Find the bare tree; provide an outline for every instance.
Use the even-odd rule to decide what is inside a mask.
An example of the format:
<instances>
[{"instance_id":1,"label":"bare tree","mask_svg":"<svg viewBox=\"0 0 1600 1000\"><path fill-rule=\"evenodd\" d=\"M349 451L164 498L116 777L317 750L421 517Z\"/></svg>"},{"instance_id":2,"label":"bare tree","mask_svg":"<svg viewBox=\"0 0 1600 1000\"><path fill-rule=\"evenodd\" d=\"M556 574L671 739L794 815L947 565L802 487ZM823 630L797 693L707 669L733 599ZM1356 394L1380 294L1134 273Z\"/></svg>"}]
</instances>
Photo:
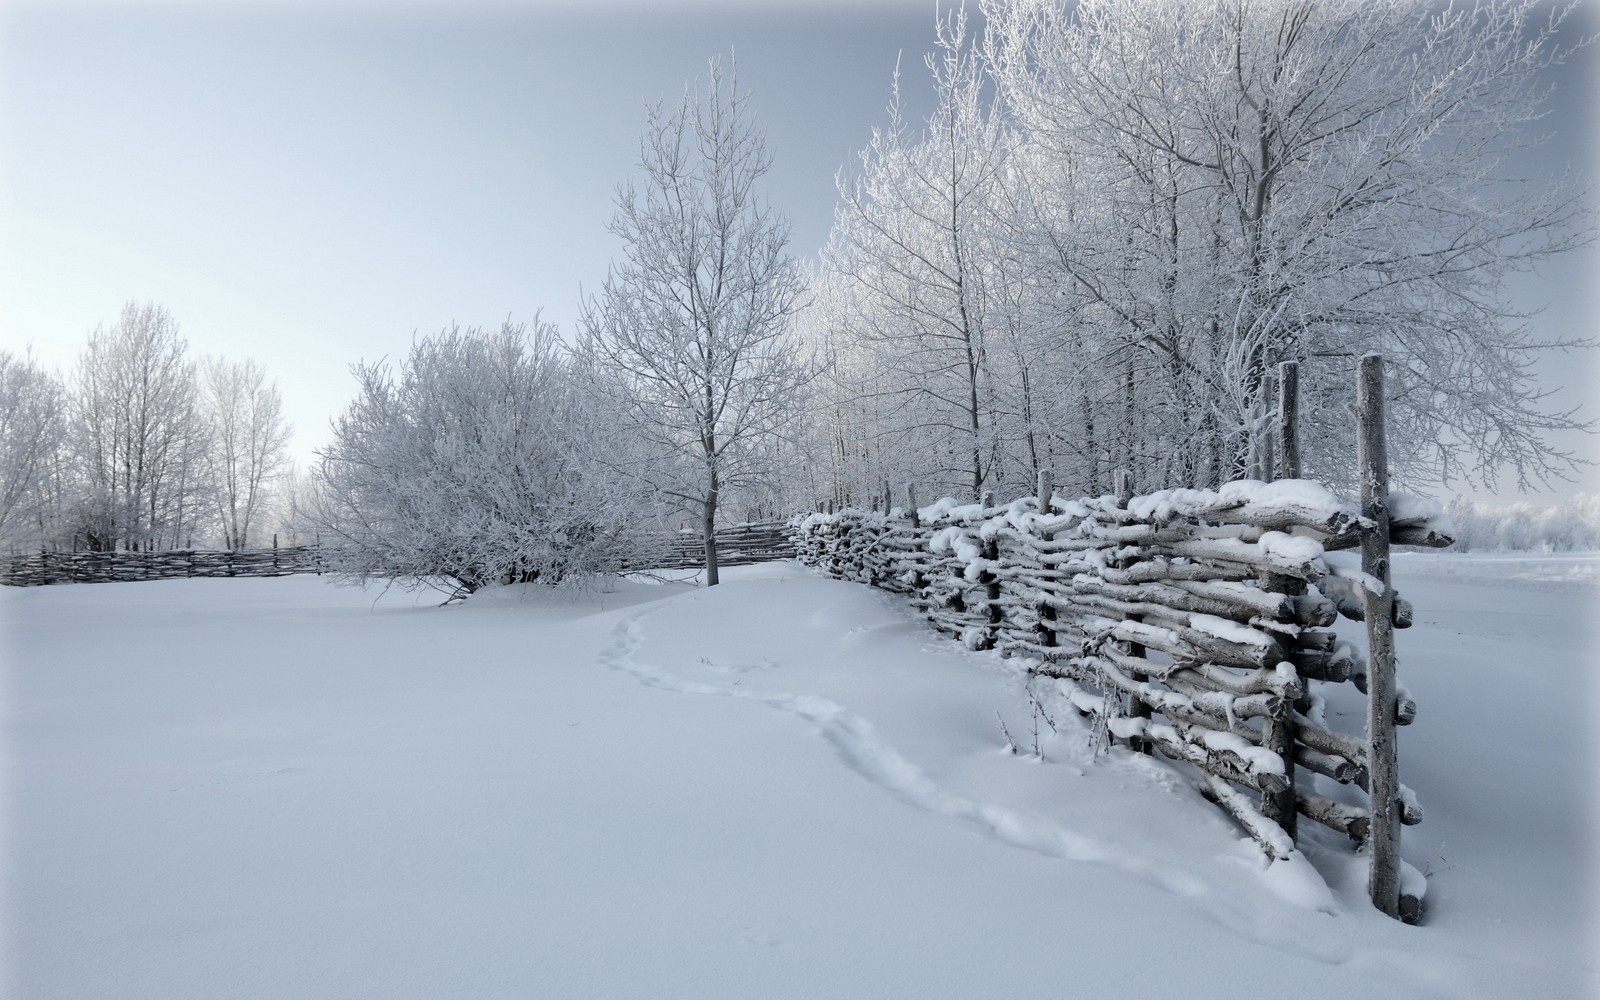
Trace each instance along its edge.
<instances>
[{"instance_id":1,"label":"bare tree","mask_svg":"<svg viewBox=\"0 0 1600 1000\"><path fill-rule=\"evenodd\" d=\"M992 480L1001 456L1000 380L995 367L1005 353L995 334L1004 297L991 215L1007 141L983 101L984 77L967 42L965 14L958 12L939 22L938 54L928 60L940 100L919 134L913 134L901 115L897 80L890 127L874 130L857 175L840 183L841 202L825 260L836 279L848 286L851 314L843 319L876 360L859 392L893 397L898 416L893 431L903 445L942 456L942 467L931 469L943 488L957 488L975 498Z\"/></svg>"},{"instance_id":2,"label":"bare tree","mask_svg":"<svg viewBox=\"0 0 1600 1000\"><path fill-rule=\"evenodd\" d=\"M1545 70L1571 54L1560 33L1569 10L1526 0L1496 0L1441 9L1402 0L1330 5L1301 0L1154 5L1136 0L990 0L986 51L1005 108L1032 141L1051 152L1036 182L1088 173L1093 185L1046 199L1063 283L1094 304L1146 359L1129 373L1147 385L1139 449L1164 462L1158 451L1220 454L1223 476L1245 472L1270 401L1264 376L1281 360L1300 360L1317 447L1308 458L1313 472L1335 482L1350 477L1339 461L1354 433L1344 414L1352 359L1371 349L1390 355L1398 474L1417 481L1489 476L1505 462L1523 483L1561 475L1571 458L1550 448L1544 432L1580 425L1569 415L1544 411L1527 371L1539 347L1502 292L1506 276L1593 237L1585 193L1568 184L1542 185L1515 173L1514 156L1537 141ZM1163 416L1148 403L1181 400Z\"/></svg>"},{"instance_id":3,"label":"bare tree","mask_svg":"<svg viewBox=\"0 0 1600 1000\"><path fill-rule=\"evenodd\" d=\"M267 506L271 485L286 464L285 448L291 429L282 416L282 404L275 382L269 382L263 369L255 361L231 362L221 358L207 358L200 370L205 415L213 431L208 466L215 489L215 501L226 547L240 550L248 545L251 525Z\"/></svg>"},{"instance_id":4,"label":"bare tree","mask_svg":"<svg viewBox=\"0 0 1600 1000\"><path fill-rule=\"evenodd\" d=\"M621 185L610 231L624 242L622 262L613 265L598 296L586 302L581 320L582 348L619 379L618 412L654 444L663 459L653 472L658 489L699 514L705 546L708 586L719 582L714 531L722 493L772 476L789 417L810 375L788 326L804 295L800 270L786 253L789 225L757 197L756 186L773 162L734 72L726 76L715 59L704 90L693 89L670 114L659 104L649 112L641 146L642 182Z\"/></svg>"},{"instance_id":5,"label":"bare tree","mask_svg":"<svg viewBox=\"0 0 1600 1000\"><path fill-rule=\"evenodd\" d=\"M25 543L43 544L50 539L50 523L59 512L58 499L52 496L52 485L59 480L65 438L64 393L58 380L27 357L19 358L7 351L0 351L0 545L15 547Z\"/></svg>"},{"instance_id":6,"label":"bare tree","mask_svg":"<svg viewBox=\"0 0 1600 1000\"><path fill-rule=\"evenodd\" d=\"M210 438L199 411L193 364L185 359L187 344L173 318L161 306L129 302L111 327L98 327L90 337L69 390L69 403L80 486L83 527L90 548L149 548L184 544L195 530L210 499L204 464Z\"/></svg>"}]
</instances>

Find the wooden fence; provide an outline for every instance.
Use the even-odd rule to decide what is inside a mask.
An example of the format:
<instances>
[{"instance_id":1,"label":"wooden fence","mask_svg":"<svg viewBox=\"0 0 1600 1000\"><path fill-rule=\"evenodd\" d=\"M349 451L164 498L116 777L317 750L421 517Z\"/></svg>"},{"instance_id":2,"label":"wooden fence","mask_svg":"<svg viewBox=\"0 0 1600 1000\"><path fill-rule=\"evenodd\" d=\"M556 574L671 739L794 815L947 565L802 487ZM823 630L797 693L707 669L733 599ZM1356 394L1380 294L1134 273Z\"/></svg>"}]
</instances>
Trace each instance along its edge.
<instances>
[{"instance_id":1,"label":"wooden fence","mask_svg":"<svg viewBox=\"0 0 1600 1000\"><path fill-rule=\"evenodd\" d=\"M731 566L795 558L795 537L788 521L743 524L716 530L716 540L719 566ZM668 539L663 553L645 560L651 566L642 568L683 569L703 567L705 563L703 541L699 532L684 530Z\"/></svg>"},{"instance_id":2,"label":"wooden fence","mask_svg":"<svg viewBox=\"0 0 1600 1000\"><path fill-rule=\"evenodd\" d=\"M210 577L267 577L324 571L318 548L313 545L251 550L171 550L144 552L112 551L47 551L6 557L0 565L0 585L31 586L71 583L121 582Z\"/></svg>"},{"instance_id":3,"label":"wooden fence","mask_svg":"<svg viewBox=\"0 0 1600 1000\"><path fill-rule=\"evenodd\" d=\"M1417 706L1394 682L1392 629L1410 625L1411 608L1388 587L1388 544L1443 546L1450 541L1437 505L1387 495L1382 444L1381 360L1369 356L1361 366L1363 503L1360 507L1307 480L1239 481L1215 490L1172 489L1135 497L1122 475L1117 496L1064 500L1054 495L1048 471L1041 474L1035 495L1008 504L939 502L919 510L915 502L884 512L853 510L811 515L799 524L798 557L831 575L906 594L935 627L976 648L1027 658L1030 675L1060 687L1073 706L1093 719L1097 737L1195 766L1201 792L1231 814L1273 859L1289 856L1301 816L1367 845L1372 861L1369 889L1376 906L1411 923L1420 917L1422 886L1399 859L1399 827L1422 819L1416 797L1396 779L1395 728L1414 719ZM1345 733L1329 723L1316 684L1356 684L1371 708L1365 735ZM1286 375L1284 472L1297 473L1292 370ZM1339 615L1369 624L1366 650L1341 642L1330 627ZM1328 559L1328 552L1362 547L1361 569ZM1321 795L1309 773L1347 790Z\"/></svg>"},{"instance_id":4,"label":"wooden fence","mask_svg":"<svg viewBox=\"0 0 1600 1000\"><path fill-rule=\"evenodd\" d=\"M0 585L31 586L72 583L124 582L207 577L267 577L329 571L332 560L325 559L320 548L314 545L252 550L171 550L147 552L86 552L45 551L0 558ZM738 525L717 530L719 565L728 566L795 557L794 539L788 521ZM645 545L633 569L686 569L704 566L704 553L699 533L679 532L662 538L660 546Z\"/></svg>"}]
</instances>

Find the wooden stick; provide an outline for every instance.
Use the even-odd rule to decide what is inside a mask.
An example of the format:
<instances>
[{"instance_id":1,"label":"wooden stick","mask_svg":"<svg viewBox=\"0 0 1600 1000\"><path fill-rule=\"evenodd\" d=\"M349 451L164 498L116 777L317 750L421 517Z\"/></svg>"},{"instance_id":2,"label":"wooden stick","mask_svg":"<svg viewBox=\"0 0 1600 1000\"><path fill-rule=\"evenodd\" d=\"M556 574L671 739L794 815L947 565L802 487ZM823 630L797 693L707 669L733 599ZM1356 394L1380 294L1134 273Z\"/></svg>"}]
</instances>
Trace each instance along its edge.
<instances>
[{"instance_id":1,"label":"wooden stick","mask_svg":"<svg viewBox=\"0 0 1600 1000\"><path fill-rule=\"evenodd\" d=\"M1298 428L1298 363L1290 361L1280 363L1278 384L1279 400L1279 440L1281 453L1279 475L1285 479L1301 479L1301 464Z\"/></svg>"},{"instance_id":2,"label":"wooden stick","mask_svg":"<svg viewBox=\"0 0 1600 1000\"><path fill-rule=\"evenodd\" d=\"M1363 535L1362 570L1381 585L1381 593L1365 592L1365 614L1368 638L1367 766L1369 771L1371 807L1369 893L1374 905L1390 917L1400 916L1400 840L1398 763L1396 741L1396 695L1390 575L1388 478L1383 385L1383 358L1371 353L1360 360L1357 397L1358 451L1363 515L1373 526Z\"/></svg>"}]
</instances>

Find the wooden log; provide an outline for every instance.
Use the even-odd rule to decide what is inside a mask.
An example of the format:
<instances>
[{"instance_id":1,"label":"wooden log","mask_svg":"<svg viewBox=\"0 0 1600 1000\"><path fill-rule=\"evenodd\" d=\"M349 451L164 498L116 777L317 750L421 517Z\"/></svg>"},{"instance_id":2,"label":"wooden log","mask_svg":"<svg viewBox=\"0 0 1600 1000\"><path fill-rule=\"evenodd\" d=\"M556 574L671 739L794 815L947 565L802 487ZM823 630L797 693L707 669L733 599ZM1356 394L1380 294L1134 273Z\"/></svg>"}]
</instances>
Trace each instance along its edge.
<instances>
[{"instance_id":1,"label":"wooden log","mask_svg":"<svg viewBox=\"0 0 1600 1000\"><path fill-rule=\"evenodd\" d=\"M1359 362L1357 395L1358 461L1362 503L1361 513L1371 526L1364 534L1362 548L1362 571L1381 586L1380 594L1367 589L1365 611L1368 639L1367 767L1369 772L1371 806L1369 892L1373 904L1388 916L1399 917L1400 855L1399 790L1395 713L1396 701L1392 623L1393 599L1390 589L1390 555L1388 477L1383 386L1383 360L1379 354L1367 354Z\"/></svg>"},{"instance_id":2,"label":"wooden log","mask_svg":"<svg viewBox=\"0 0 1600 1000\"><path fill-rule=\"evenodd\" d=\"M1280 699L1292 701L1302 696L1303 688L1298 677L1286 675L1276 670L1258 669L1240 673L1215 663L1182 663L1165 675L1167 679L1200 685L1210 690L1223 691L1241 697L1261 693L1269 693Z\"/></svg>"},{"instance_id":3,"label":"wooden log","mask_svg":"<svg viewBox=\"0 0 1600 1000\"><path fill-rule=\"evenodd\" d=\"M1262 644L1250 644L1228 640L1199 629L1188 627L1177 629L1162 628L1125 620L1112 629L1114 638L1161 650L1177 659L1258 668L1273 667L1287 658L1281 645L1264 634Z\"/></svg>"},{"instance_id":4,"label":"wooden log","mask_svg":"<svg viewBox=\"0 0 1600 1000\"><path fill-rule=\"evenodd\" d=\"M1340 757L1358 766L1366 767L1367 747L1363 742L1355 737L1316 724L1298 712L1295 717L1296 733L1298 740L1309 747L1322 753Z\"/></svg>"},{"instance_id":5,"label":"wooden log","mask_svg":"<svg viewBox=\"0 0 1600 1000\"><path fill-rule=\"evenodd\" d=\"M1203 796L1230 814L1272 860L1285 860L1291 856L1293 849L1293 840L1287 834L1256 811L1252 804L1228 785L1224 780L1214 775L1205 775L1197 787Z\"/></svg>"},{"instance_id":6,"label":"wooden log","mask_svg":"<svg viewBox=\"0 0 1600 1000\"><path fill-rule=\"evenodd\" d=\"M1298 651L1293 656L1298 671L1304 679L1337 683L1351 680L1364 674L1360 673L1360 664L1353 649L1347 645L1337 644L1333 651L1306 650Z\"/></svg>"},{"instance_id":7,"label":"wooden log","mask_svg":"<svg viewBox=\"0 0 1600 1000\"><path fill-rule=\"evenodd\" d=\"M1216 732L1201 727L1167 726L1152 724L1145 728L1145 738L1164 755L1172 759L1186 761L1213 775L1250 788L1259 793L1282 788L1285 782L1283 776L1273 772L1253 769L1249 762L1229 751L1219 751L1205 745L1203 741L1205 732Z\"/></svg>"},{"instance_id":8,"label":"wooden log","mask_svg":"<svg viewBox=\"0 0 1600 1000\"><path fill-rule=\"evenodd\" d=\"M1186 562L1174 562L1165 557L1159 557L1121 568L1100 568L1100 576L1110 583L1133 584L1162 581L1177 586L1184 586L1188 583L1228 582L1255 579L1260 573L1250 567L1236 564L1221 564Z\"/></svg>"},{"instance_id":9,"label":"wooden log","mask_svg":"<svg viewBox=\"0 0 1600 1000\"><path fill-rule=\"evenodd\" d=\"M1227 589L1223 587L1205 587L1190 583L1187 587L1154 582L1135 584L1115 584L1079 573L1069 583L1075 592L1103 595L1141 607L1141 614L1161 607L1182 612L1206 614L1248 623L1254 618L1264 618L1274 621L1292 620L1296 614L1292 601L1283 594L1267 594L1252 588Z\"/></svg>"},{"instance_id":10,"label":"wooden log","mask_svg":"<svg viewBox=\"0 0 1600 1000\"><path fill-rule=\"evenodd\" d=\"M1314 795L1304 794L1297 796L1296 803L1297 813L1348 836L1354 842L1359 844L1365 841L1370 831L1370 818L1368 812L1361 808Z\"/></svg>"},{"instance_id":11,"label":"wooden log","mask_svg":"<svg viewBox=\"0 0 1600 1000\"><path fill-rule=\"evenodd\" d=\"M1317 586L1324 596L1334 603L1340 615L1353 621L1366 621L1366 592L1357 582L1346 578L1330 576L1320 581ZM1392 603L1391 620L1393 629L1411 628L1414 618L1414 610L1408 601L1394 593Z\"/></svg>"},{"instance_id":12,"label":"wooden log","mask_svg":"<svg viewBox=\"0 0 1600 1000\"><path fill-rule=\"evenodd\" d=\"M1204 711L1213 718L1246 719L1264 717L1278 708L1284 700L1268 691L1239 696L1229 692L1201 688L1184 690L1177 678L1167 678L1174 686L1169 690L1158 689L1148 681L1136 681L1132 674L1143 661L1129 654L1103 648L1099 652L1079 654L1068 659L1065 667L1036 667L1032 672L1042 676L1065 676L1075 680L1087 680L1102 687L1108 684L1122 693L1136 695L1160 712L1195 710Z\"/></svg>"},{"instance_id":13,"label":"wooden log","mask_svg":"<svg viewBox=\"0 0 1600 1000\"><path fill-rule=\"evenodd\" d=\"M1264 573L1279 573L1312 582L1319 580L1326 574L1320 558L1308 560L1272 556L1263 552L1253 544L1234 539L1196 539L1176 543L1171 546L1173 552L1180 555L1248 570L1246 577L1258 577Z\"/></svg>"},{"instance_id":14,"label":"wooden log","mask_svg":"<svg viewBox=\"0 0 1600 1000\"><path fill-rule=\"evenodd\" d=\"M1295 748L1295 759L1298 766L1329 777L1341 784L1355 784L1362 787L1367 779L1365 769L1360 765L1331 754L1322 753L1297 741Z\"/></svg>"}]
</instances>

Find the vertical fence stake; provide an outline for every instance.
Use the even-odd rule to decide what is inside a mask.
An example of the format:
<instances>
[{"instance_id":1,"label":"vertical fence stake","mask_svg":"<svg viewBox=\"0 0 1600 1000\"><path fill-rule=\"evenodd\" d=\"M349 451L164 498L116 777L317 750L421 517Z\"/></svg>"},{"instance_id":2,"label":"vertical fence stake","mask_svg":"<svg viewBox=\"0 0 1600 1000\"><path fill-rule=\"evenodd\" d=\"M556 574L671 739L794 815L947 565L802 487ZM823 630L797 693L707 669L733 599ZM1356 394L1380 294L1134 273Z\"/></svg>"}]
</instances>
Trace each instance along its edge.
<instances>
[{"instance_id":1,"label":"vertical fence stake","mask_svg":"<svg viewBox=\"0 0 1600 1000\"><path fill-rule=\"evenodd\" d=\"M1370 851L1369 894L1375 906L1391 917L1400 916L1400 832L1398 767L1396 737L1396 695L1390 566L1388 475L1384 419L1383 358L1370 353L1360 360L1357 393L1358 446L1363 516L1374 523L1363 535L1362 570L1370 579L1365 592L1365 614L1368 639L1368 704L1367 723L1370 806ZM1373 583L1382 590L1374 594Z\"/></svg>"},{"instance_id":2,"label":"vertical fence stake","mask_svg":"<svg viewBox=\"0 0 1600 1000\"><path fill-rule=\"evenodd\" d=\"M1291 838L1298 838L1298 820L1295 753L1296 739L1294 716L1297 705L1294 699L1284 699L1263 721L1261 746L1279 756L1288 786L1280 792L1262 791L1261 810L1264 816L1280 825ZM1263 573L1259 582L1261 591L1287 594L1293 598L1306 594L1306 582L1297 578L1275 573ZM1302 685L1310 684L1302 678Z\"/></svg>"},{"instance_id":3,"label":"vertical fence stake","mask_svg":"<svg viewBox=\"0 0 1600 1000\"><path fill-rule=\"evenodd\" d=\"M1280 363L1278 384L1279 396L1279 423L1280 477L1286 479L1300 479L1302 474L1298 428L1298 363L1291 361Z\"/></svg>"},{"instance_id":4,"label":"vertical fence stake","mask_svg":"<svg viewBox=\"0 0 1600 1000\"><path fill-rule=\"evenodd\" d=\"M1282 761L1289 787L1280 792L1263 792L1261 802L1262 814L1277 823L1292 837L1297 837L1298 814L1296 796L1294 712L1297 704L1286 700L1264 720L1262 746L1278 755ZM1294 362L1284 362L1279 365L1277 383L1278 405L1278 459L1276 474L1285 479L1300 479L1300 463L1298 441L1298 365ZM1264 573L1259 582L1261 590L1299 597L1306 593L1305 582L1297 578L1275 573ZM1300 707L1309 708L1309 697L1303 693ZM1271 449L1269 445L1265 450L1270 457Z\"/></svg>"},{"instance_id":5,"label":"vertical fence stake","mask_svg":"<svg viewBox=\"0 0 1600 1000\"><path fill-rule=\"evenodd\" d=\"M1118 506L1125 509L1131 501L1134 491L1131 471L1127 469L1118 469L1113 472L1113 486ZM1150 718L1152 714L1150 706L1131 693L1128 696L1128 715L1133 718ZM1137 752L1151 755L1152 749L1147 739L1134 737L1128 740L1128 745ZM1141 644L1129 643L1129 656L1144 657L1147 649ZM1148 674L1132 670L1129 675L1134 682L1141 683L1148 681ZM1141 615L1126 615L1128 621L1138 622L1143 620Z\"/></svg>"},{"instance_id":6,"label":"vertical fence stake","mask_svg":"<svg viewBox=\"0 0 1600 1000\"><path fill-rule=\"evenodd\" d=\"M1274 397L1278 396L1277 373L1270 369L1263 376L1261 408L1261 422L1258 435L1260 440L1261 470L1260 479L1265 482L1270 482L1280 477L1276 471L1275 436L1267 406Z\"/></svg>"},{"instance_id":7,"label":"vertical fence stake","mask_svg":"<svg viewBox=\"0 0 1600 1000\"><path fill-rule=\"evenodd\" d=\"M1055 607L1047 601L1041 601L1038 610L1039 621L1036 627L1039 634L1040 646L1053 647L1057 644L1055 622L1057 617ZM1050 514L1052 510L1051 503L1054 495L1053 472L1050 468L1041 468L1038 472L1036 492L1038 507L1041 514ZM1041 529L1038 534L1041 540L1047 542L1053 539L1053 533Z\"/></svg>"}]
</instances>

